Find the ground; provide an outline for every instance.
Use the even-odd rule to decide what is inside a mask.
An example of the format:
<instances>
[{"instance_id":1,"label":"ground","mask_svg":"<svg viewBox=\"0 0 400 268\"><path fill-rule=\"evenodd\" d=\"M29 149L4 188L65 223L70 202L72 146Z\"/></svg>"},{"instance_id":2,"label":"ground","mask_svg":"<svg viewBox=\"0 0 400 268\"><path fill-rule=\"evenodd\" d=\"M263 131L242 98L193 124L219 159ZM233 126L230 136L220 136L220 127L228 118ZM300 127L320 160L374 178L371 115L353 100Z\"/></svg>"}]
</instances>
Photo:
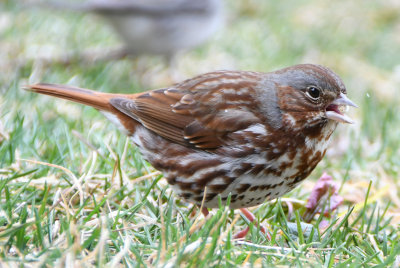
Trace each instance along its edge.
<instances>
[{"instance_id":1,"label":"ground","mask_svg":"<svg viewBox=\"0 0 400 268\"><path fill-rule=\"evenodd\" d=\"M104 266L230 266L234 265L259 266L371 266L376 265L398 267L400 262L400 198L399 194L400 134L399 102L400 74L400 2L395 0L347 1L227 1L225 27L203 46L178 56L173 77L161 57L146 56L135 59L93 62L78 55L89 52L94 54L120 45L119 40L106 23L96 16L39 9L14 0L2 0L0 7L0 259L12 266L23 264L27 266ZM347 113L357 122L353 125L341 125L336 131L328 153L309 178L296 189L282 198L252 209L258 219L269 228L270 240L254 229L244 240L232 240L232 234L248 225L240 214L223 207L213 210L206 221L197 208L176 198L160 173L144 161L133 144L94 109L43 96L38 96L20 89L27 84L37 82L64 83L103 91L131 93L170 85L177 75L182 78L217 69L231 69L268 71L299 63L319 63L330 67L342 77L348 89L348 96L361 107ZM316 215L312 218L313 234L298 232L305 224L301 223L307 200L317 180L326 170L340 186L339 193L345 201L328 217Z\"/></svg>"}]
</instances>

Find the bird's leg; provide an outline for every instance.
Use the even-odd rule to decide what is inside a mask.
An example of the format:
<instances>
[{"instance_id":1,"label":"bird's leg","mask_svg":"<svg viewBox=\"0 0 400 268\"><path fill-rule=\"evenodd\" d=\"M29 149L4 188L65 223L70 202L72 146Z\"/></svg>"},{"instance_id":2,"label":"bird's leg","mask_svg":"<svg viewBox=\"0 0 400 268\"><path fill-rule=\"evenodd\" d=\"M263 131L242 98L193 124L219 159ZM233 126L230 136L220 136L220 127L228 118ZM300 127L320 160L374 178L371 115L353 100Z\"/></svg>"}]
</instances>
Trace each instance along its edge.
<instances>
[{"instance_id":1,"label":"bird's leg","mask_svg":"<svg viewBox=\"0 0 400 268\"><path fill-rule=\"evenodd\" d=\"M251 213L248 209L244 208L241 208L240 210L243 214L245 218L246 218L251 222L255 222L256 219L253 213ZM239 232L234 235L234 239L238 239L243 238L246 236L250 229L250 227L246 227L245 229ZM207 208L202 206L201 211L205 218L206 217L209 215L209 212ZM269 239L270 239L269 233L268 235L265 227L261 226L260 227L260 231L264 234L266 234ZM253 225L257 226L257 222Z\"/></svg>"},{"instance_id":2,"label":"bird's leg","mask_svg":"<svg viewBox=\"0 0 400 268\"><path fill-rule=\"evenodd\" d=\"M256 218L255 218L254 214L249 211L249 210L245 208L241 208L240 210L243 214L245 218L247 218L250 222L254 222ZM246 227L245 229L235 234L234 237L236 239L243 238L246 236L250 229L250 227ZM262 226L260 226L260 231L265 234L267 234L267 238L268 237L270 236L266 233L266 228ZM254 225L256 226L256 222Z\"/></svg>"},{"instance_id":3,"label":"bird's leg","mask_svg":"<svg viewBox=\"0 0 400 268\"><path fill-rule=\"evenodd\" d=\"M206 217L209 215L209 212L207 208L205 207L204 206L201 210L201 211L205 218Z\"/></svg>"}]
</instances>

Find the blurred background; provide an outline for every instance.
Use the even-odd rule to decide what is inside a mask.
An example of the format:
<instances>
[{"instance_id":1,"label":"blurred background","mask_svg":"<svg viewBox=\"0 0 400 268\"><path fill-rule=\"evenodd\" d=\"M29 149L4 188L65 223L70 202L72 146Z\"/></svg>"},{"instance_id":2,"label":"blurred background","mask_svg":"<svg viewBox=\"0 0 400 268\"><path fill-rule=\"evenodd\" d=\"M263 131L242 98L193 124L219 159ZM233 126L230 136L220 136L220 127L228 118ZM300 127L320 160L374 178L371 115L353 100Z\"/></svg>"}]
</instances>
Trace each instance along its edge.
<instances>
[{"instance_id":1,"label":"blurred background","mask_svg":"<svg viewBox=\"0 0 400 268\"><path fill-rule=\"evenodd\" d=\"M345 199L345 204L359 204L364 202L368 184L372 182L369 202L374 202L383 209L391 201L386 215L394 225L400 223L400 197L399 192L400 140L400 0L317 1L313 0L285 1L247 0L225 1L223 23L203 41L192 48L177 52L172 61L164 56L148 54L111 59L102 59L103 55L122 45L123 41L104 17L92 13L51 9L35 6L32 1L1 0L0 7L0 177L18 171L22 172L39 167L17 160L25 158L61 165L78 174L85 172L93 147L106 158L112 156L112 152L121 153L129 146L128 160L124 163L127 173L139 175L149 168L142 161L132 145L125 145L125 138L104 118L93 109L43 96L37 96L20 89L24 85L37 82L69 84L101 91L129 93L168 86L180 79L188 78L201 73L222 69L269 71L300 63L315 63L328 66L341 76L347 87L349 97L361 108L348 111L357 124L339 126L326 156L303 186L293 191L289 196L302 199L325 169L337 180L342 183L341 194ZM100 157L93 168L99 173L113 173L113 165ZM56 172L46 167L41 167L30 179L57 177Z\"/></svg>"}]
</instances>

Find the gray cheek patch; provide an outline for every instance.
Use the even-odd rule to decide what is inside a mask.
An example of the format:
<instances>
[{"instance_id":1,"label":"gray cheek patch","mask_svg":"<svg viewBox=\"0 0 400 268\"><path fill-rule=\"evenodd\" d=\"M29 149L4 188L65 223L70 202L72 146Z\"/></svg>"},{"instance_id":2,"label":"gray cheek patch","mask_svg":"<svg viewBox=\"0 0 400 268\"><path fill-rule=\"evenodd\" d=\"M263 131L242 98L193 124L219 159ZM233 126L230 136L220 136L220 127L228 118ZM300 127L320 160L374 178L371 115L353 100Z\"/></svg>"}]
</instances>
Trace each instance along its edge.
<instances>
[{"instance_id":1,"label":"gray cheek patch","mask_svg":"<svg viewBox=\"0 0 400 268\"><path fill-rule=\"evenodd\" d=\"M262 101L260 104L260 110L267 116L265 116L268 120L269 125L275 129L278 129L282 127L282 113L278 104L278 99L276 93L276 86L274 82L269 79L265 79L267 80L261 81L260 85L255 90L259 97Z\"/></svg>"}]
</instances>

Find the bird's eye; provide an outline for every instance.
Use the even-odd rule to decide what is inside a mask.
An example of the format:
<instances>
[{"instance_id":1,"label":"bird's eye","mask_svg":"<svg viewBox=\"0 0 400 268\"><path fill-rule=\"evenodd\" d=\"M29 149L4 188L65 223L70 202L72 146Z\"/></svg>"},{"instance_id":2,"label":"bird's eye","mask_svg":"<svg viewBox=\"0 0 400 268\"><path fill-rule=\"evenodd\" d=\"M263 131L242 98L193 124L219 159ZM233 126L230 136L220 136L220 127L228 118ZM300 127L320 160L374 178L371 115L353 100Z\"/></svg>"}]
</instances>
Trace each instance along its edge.
<instances>
[{"instance_id":1,"label":"bird's eye","mask_svg":"<svg viewBox=\"0 0 400 268\"><path fill-rule=\"evenodd\" d=\"M319 88L312 86L311 86L307 88L306 93L311 99L315 100L319 99L321 91Z\"/></svg>"}]
</instances>

